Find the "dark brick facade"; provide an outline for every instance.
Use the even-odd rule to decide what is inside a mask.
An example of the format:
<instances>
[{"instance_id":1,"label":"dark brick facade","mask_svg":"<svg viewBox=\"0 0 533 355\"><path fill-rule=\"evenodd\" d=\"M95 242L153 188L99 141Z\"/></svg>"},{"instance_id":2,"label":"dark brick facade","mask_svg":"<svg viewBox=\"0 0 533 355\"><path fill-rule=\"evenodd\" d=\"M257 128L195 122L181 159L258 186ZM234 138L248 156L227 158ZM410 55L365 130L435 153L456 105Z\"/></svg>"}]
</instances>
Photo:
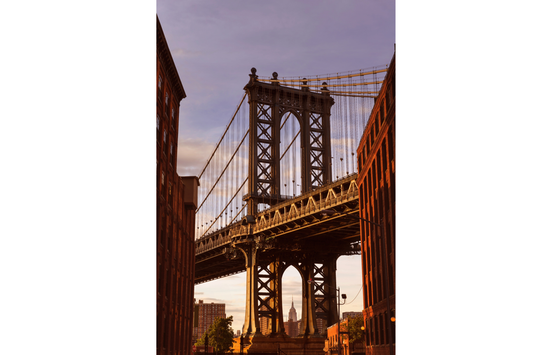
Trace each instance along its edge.
<instances>
[{"instance_id":1,"label":"dark brick facade","mask_svg":"<svg viewBox=\"0 0 533 355\"><path fill-rule=\"evenodd\" d=\"M192 340L194 277L194 219L198 181L197 177L180 177L177 173L177 148L180 101L186 97L184 89L173 61L160 24L157 19L157 130L157 169L157 329L157 354L191 355Z\"/></svg>"},{"instance_id":2,"label":"dark brick facade","mask_svg":"<svg viewBox=\"0 0 533 355\"><path fill-rule=\"evenodd\" d=\"M357 181L359 191L360 217L373 222L381 226L373 225L367 222L361 221L362 263L363 280L366 353L368 355L390 354L390 345L391 341L395 352L395 335L394 322L390 319L395 316L395 55L390 64L388 72L374 106L357 151L359 174ZM392 329L390 340L388 333L389 323ZM380 236L383 231L385 244L382 243ZM387 309L390 305L391 315L387 317ZM387 304L387 288L389 293L389 306Z\"/></svg>"}]
</instances>

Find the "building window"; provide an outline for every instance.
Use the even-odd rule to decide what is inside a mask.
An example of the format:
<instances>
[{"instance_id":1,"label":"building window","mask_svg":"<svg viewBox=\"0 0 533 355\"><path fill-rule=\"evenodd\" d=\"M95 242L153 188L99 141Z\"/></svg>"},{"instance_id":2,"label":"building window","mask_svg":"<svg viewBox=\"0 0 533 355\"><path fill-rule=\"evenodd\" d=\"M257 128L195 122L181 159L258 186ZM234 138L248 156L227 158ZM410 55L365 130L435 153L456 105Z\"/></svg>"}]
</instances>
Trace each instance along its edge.
<instances>
[{"instance_id":1,"label":"building window","mask_svg":"<svg viewBox=\"0 0 533 355\"><path fill-rule=\"evenodd\" d=\"M171 142L170 145L170 164L173 165L174 165L174 151L173 153L174 142Z\"/></svg>"},{"instance_id":2,"label":"building window","mask_svg":"<svg viewBox=\"0 0 533 355\"><path fill-rule=\"evenodd\" d=\"M156 122L157 130L159 130L160 124L160 119L158 115L157 116L157 121Z\"/></svg>"},{"instance_id":3,"label":"building window","mask_svg":"<svg viewBox=\"0 0 533 355\"><path fill-rule=\"evenodd\" d=\"M161 75L159 75L158 84L158 88L161 89L162 87L162 79Z\"/></svg>"},{"instance_id":4,"label":"building window","mask_svg":"<svg viewBox=\"0 0 533 355\"><path fill-rule=\"evenodd\" d=\"M165 105L168 105L168 101L169 97L168 91L165 95Z\"/></svg>"},{"instance_id":5,"label":"building window","mask_svg":"<svg viewBox=\"0 0 533 355\"><path fill-rule=\"evenodd\" d=\"M173 109L172 107L171 114L171 126L175 131L176 127L175 112L175 111L174 107Z\"/></svg>"}]
</instances>

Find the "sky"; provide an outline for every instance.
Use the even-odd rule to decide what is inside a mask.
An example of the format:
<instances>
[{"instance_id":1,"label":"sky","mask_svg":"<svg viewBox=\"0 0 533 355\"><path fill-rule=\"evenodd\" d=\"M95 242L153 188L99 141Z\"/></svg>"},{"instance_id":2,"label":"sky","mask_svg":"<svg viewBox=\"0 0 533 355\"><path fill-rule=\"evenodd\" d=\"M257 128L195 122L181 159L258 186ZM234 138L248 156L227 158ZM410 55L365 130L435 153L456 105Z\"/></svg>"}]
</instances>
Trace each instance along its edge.
<instances>
[{"instance_id":1,"label":"sky","mask_svg":"<svg viewBox=\"0 0 533 355\"><path fill-rule=\"evenodd\" d=\"M224 130L242 97L252 67L256 67L258 76L270 76L275 70L280 76L306 76L355 70L389 64L394 52L395 36L395 3L391 0L365 1L344 0L328 2L318 0L302 1L270 1L266 2L240 1L177 1L159 0L157 4L158 15L187 96L181 103L178 157L178 173L183 176L199 174L199 166L204 163Z\"/></svg>"},{"instance_id":2,"label":"sky","mask_svg":"<svg viewBox=\"0 0 533 355\"><path fill-rule=\"evenodd\" d=\"M178 158L178 175L198 175L233 114L244 93L243 87L247 84L251 68L256 67L258 76L270 76L275 71L280 76L308 76L357 70L389 64L395 49L395 2L391 0L365 1L344 0L328 2L318 0L253 2L249 1L180 1L158 0L157 13L187 96L181 103L180 110ZM245 273L195 286L195 297L205 302L226 303L226 314L234 317L233 330L241 329L244 322L245 292ZM342 293L347 295L347 305L341 307L341 311L362 311L363 304L360 256L343 256L338 261L337 281ZM283 312L286 321L293 297L297 314L301 317L301 278L295 269L291 267L283 276Z\"/></svg>"},{"instance_id":3,"label":"sky","mask_svg":"<svg viewBox=\"0 0 533 355\"><path fill-rule=\"evenodd\" d=\"M352 45L354 62L344 67L332 36L318 42L319 34L350 24L354 27L366 22L355 14L347 20L336 7L339 1L328 1L319 17L309 14L308 1L285 1L278 9L298 8L306 22L291 31L268 29L258 35L237 20L226 26L232 37L252 38L247 48L260 38L271 39L266 51L251 53L255 57L232 73L228 62L207 60L224 55L207 47L192 50L209 54L202 63L199 57L192 58L211 82L209 100L194 95L193 87L202 86L201 76L187 77L182 59L174 57L188 96L183 103L180 139L212 139L220 128L201 124L201 136L185 128L216 113L217 123L224 127L232 110L209 102L226 103L215 83L223 82L236 107L251 66L256 66L259 75L304 75L355 69L389 62L396 42L397 204L396 325L399 354L456 353L520 353L529 347L531 309L522 306L530 303L531 205L533 198L531 153L531 41L533 4L519 0L506 1L456 0L435 3L425 0L397 0L396 5L396 40L388 40L368 64L357 58L364 47ZM89 2L25 0L0 2L0 262L2 354L52 353L57 354L145 354L154 352L156 337L155 163L156 61L156 1L96 0ZM208 24L218 22L216 1L197 0L195 6L205 5L205 21L201 22L209 33L187 27L179 34L198 44L224 41L221 26L215 30ZM256 24L279 18L284 29L297 19L277 11L267 12L257 0L247 15ZM282 47L285 42L303 47L301 26L316 31L304 61L290 68L292 51ZM173 11L162 25L168 35L172 26L193 26L200 20L186 8ZM205 107L204 115L187 116L194 100ZM238 12L247 5L227 0L222 3ZM383 5L383 1L352 1L360 6ZM243 59L243 53L229 43L226 47ZM348 38L361 40L359 31ZM180 6L190 7L191 2L179 1ZM373 37L379 26L363 37ZM442 341L444 334L450 334L450 341ZM348 302L355 293L347 290ZM347 32L338 30L337 39Z\"/></svg>"}]
</instances>

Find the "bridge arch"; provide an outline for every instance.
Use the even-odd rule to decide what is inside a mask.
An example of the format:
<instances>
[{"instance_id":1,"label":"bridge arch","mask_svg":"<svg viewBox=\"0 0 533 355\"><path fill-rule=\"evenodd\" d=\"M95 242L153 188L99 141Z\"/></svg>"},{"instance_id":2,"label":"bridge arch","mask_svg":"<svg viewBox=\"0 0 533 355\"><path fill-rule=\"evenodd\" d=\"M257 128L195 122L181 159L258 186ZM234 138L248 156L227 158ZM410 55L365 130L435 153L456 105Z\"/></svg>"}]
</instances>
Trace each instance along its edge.
<instances>
[{"instance_id":1,"label":"bridge arch","mask_svg":"<svg viewBox=\"0 0 533 355\"><path fill-rule=\"evenodd\" d=\"M292 197L299 195L302 191L302 174L303 170L302 161L302 149L303 143L301 131L302 123L302 119L295 109L288 109L283 111L280 117L279 126L279 165L280 189L281 195Z\"/></svg>"},{"instance_id":2,"label":"bridge arch","mask_svg":"<svg viewBox=\"0 0 533 355\"><path fill-rule=\"evenodd\" d=\"M296 324L290 321L291 313L291 308L294 304L297 320L301 320L302 315L303 297L303 292L302 287L304 279L300 269L295 265L286 263L281 271L281 296L282 302L280 302L280 311L283 315L283 319L284 323L287 322L284 326L285 333L290 336L298 336L300 333L300 329L296 328Z\"/></svg>"}]
</instances>

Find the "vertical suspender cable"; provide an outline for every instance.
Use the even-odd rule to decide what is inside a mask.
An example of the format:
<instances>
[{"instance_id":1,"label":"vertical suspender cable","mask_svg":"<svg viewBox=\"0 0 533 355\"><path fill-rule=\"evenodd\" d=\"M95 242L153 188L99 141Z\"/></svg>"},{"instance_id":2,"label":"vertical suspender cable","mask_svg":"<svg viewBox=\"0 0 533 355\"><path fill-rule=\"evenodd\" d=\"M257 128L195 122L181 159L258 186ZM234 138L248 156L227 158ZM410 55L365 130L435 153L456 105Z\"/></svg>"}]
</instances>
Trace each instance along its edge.
<instances>
[{"instance_id":1,"label":"vertical suspender cable","mask_svg":"<svg viewBox=\"0 0 533 355\"><path fill-rule=\"evenodd\" d=\"M343 158L343 150L346 144L345 142L344 127L344 109L342 100L343 98L341 95L339 102L339 110L340 114L339 118L340 128L340 138L342 143L342 147L340 147L339 152L339 158L338 162L339 166L339 177L343 177L343 170L342 165L344 159ZM341 84L341 80L340 79L336 81L339 85ZM341 92L345 88L341 87L340 87Z\"/></svg>"},{"instance_id":2,"label":"vertical suspender cable","mask_svg":"<svg viewBox=\"0 0 533 355\"><path fill-rule=\"evenodd\" d=\"M349 113L348 108L349 110L348 103L349 97L344 95L343 100L345 111L345 118L346 128L345 126L346 145L344 151L345 161L343 173L348 176L349 170L349 152L352 145L352 141L348 138L350 138L350 133L349 135L350 130ZM345 91L350 91L349 87L346 87Z\"/></svg>"},{"instance_id":3,"label":"vertical suspender cable","mask_svg":"<svg viewBox=\"0 0 533 355\"><path fill-rule=\"evenodd\" d=\"M342 95L339 99L340 121L340 133L342 145L339 150L339 177L343 177L344 175L343 162L344 164L344 152L343 152L346 146L345 137L345 129L344 125L345 121L345 115L343 102L343 98ZM341 88L342 91L345 88Z\"/></svg>"}]
</instances>

